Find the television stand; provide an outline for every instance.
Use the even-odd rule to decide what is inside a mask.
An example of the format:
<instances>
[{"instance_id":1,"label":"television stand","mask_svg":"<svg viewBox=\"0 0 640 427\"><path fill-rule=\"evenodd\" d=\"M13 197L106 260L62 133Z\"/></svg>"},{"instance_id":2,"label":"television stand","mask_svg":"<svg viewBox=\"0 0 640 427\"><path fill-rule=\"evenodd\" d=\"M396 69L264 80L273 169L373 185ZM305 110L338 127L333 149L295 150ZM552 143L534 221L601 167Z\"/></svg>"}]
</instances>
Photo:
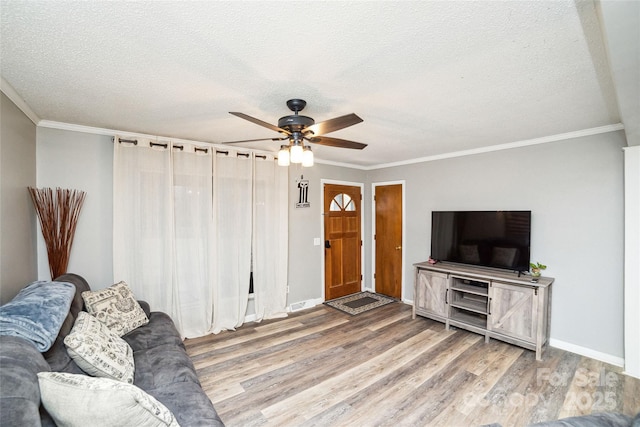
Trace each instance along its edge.
<instances>
[{"instance_id":1,"label":"television stand","mask_svg":"<svg viewBox=\"0 0 640 427\"><path fill-rule=\"evenodd\" d=\"M413 319L417 315L443 322L447 330L453 326L483 335L486 343L493 338L529 349L536 352L536 360L542 360L543 347L548 343L550 322L551 288L554 278L540 277L534 282L530 276L524 276L520 273L442 262L435 264L424 262L415 264Z\"/></svg>"}]
</instances>

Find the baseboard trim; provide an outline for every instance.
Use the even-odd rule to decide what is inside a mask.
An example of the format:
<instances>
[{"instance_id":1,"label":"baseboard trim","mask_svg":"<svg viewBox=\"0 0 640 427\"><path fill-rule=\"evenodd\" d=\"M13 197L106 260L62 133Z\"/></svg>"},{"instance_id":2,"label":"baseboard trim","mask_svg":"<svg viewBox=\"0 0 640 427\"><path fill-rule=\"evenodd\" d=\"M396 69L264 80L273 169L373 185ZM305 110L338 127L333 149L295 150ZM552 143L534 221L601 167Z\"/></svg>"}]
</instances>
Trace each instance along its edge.
<instances>
[{"instance_id":1,"label":"baseboard trim","mask_svg":"<svg viewBox=\"0 0 640 427\"><path fill-rule=\"evenodd\" d=\"M574 353L620 367L624 367L624 358L615 356L577 345L552 338L549 338L549 345L556 348Z\"/></svg>"}]
</instances>

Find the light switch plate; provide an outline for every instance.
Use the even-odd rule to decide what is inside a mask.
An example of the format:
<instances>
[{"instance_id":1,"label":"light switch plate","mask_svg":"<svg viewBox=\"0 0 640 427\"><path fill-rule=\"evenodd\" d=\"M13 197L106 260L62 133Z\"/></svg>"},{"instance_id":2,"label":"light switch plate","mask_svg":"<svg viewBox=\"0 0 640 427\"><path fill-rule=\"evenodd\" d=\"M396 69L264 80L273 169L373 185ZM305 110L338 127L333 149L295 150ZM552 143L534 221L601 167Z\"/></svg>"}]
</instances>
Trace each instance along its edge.
<instances>
[{"instance_id":1,"label":"light switch plate","mask_svg":"<svg viewBox=\"0 0 640 427\"><path fill-rule=\"evenodd\" d=\"M318 236L317 238L314 238L314 246L320 246L321 244L321 240Z\"/></svg>"}]
</instances>

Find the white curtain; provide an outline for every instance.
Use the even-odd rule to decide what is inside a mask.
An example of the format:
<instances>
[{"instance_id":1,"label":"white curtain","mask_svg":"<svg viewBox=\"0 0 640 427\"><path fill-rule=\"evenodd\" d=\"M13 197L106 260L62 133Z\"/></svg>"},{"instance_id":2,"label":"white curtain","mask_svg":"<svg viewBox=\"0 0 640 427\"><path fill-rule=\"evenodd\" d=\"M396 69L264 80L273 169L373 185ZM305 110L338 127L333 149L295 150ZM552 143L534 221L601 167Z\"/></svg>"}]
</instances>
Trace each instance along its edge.
<instances>
[{"instance_id":1,"label":"white curtain","mask_svg":"<svg viewBox=\"0 0 640 427\"><path fill-rule=\"evenodd\" d=\"M138 138L135 144L114 139L114 280L126 280L139 299L147 300L153 310L163 311L171 315L183 337L195 337L241 326L246 314L253 256L254 289L258 319L284 315L286 311L288 241L287 236L287 169L277 167L273 156L259 156L233 150L218 151L214 148L180 143L160 142Z\"/></svg>"},{"instance_id":2,"label":"white curtain","mask_svg":"<svg viewBox=\"0 0 640 427\"><path fill-rule=\"evenodd\" d=\"M173 286L174 282L174 264L168 261L172 259L174 250L173 229L174 224L172 191L173 181L171 170L171 153L167 146L160 145L152 141L138 138L136 144L114 141L113 242L114 247L113 258L114 280L127 282L138 298L146 300L153 309L169 313L179 323L179 302Z\"/></svg>"},{"instance_id":3,"label":"white curtain","mask_svg":"<svg viewBox=\"0 0 640 427\"><path fill-rule=\"evenodd\" d=\"M201 148L185 144L173 146L173 176L175 252L174 263L175 267L174 288L180 303L178 309L174 313L178 316L182 334L187 337L195 337L205 335L210 329L213 310L213 290L211 284L213 274L211 261L213 253L212 178L212 148Z\"/></svg>"},{"instance_id":4,"label":"white curtain","mask_svg":"<svg viewBox=\"0 0 640 427\"><path fill-rule=\"evenodd\" d=\"M251 264L251 249L252 159L231 150L217 153L214 159L214 216L215 230L214 243L216 247L215 264L216 272L213 285L214 293L214 311L213 332L217 333L223 330L234 329L243 323L246 312L248 301Z\"/></svg>"},{"instance_id":5,"label":"white curtain","mask_svg":"<svg viewBox=\"0 0 640 427\"><path fill-rule=\"evenodd\" d=\"M253 243L252 251L253 257L253 271L256 320L286 316L287 288L281 284L287 282L287 262L281 262L283 258L288 258L288 191L287 187L288 175L288 169L278 166L274 159L269 156L257 157L254 166Z\"/></svg>"}]
</instances>

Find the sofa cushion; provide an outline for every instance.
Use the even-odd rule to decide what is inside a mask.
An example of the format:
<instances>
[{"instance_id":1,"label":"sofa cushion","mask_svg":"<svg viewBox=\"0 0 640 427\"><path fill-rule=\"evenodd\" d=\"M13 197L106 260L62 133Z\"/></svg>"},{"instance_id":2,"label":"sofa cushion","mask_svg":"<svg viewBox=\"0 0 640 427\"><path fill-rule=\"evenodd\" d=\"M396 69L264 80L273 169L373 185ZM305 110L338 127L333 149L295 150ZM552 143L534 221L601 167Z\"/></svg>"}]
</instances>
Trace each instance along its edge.
<instances>
[{"instance_id":1,"label":"sofa cushion","mask_svg":"<svg viewBox=\"0 0 640 427\"><path fill-rule=\"evenodd\" d=\"M167 384L161 387L146 391L151 395L164 404L174 415L180 425L192 427L224 427L223 423L219 417L211 401L198 384L190 382L176 382L171 384Z\"/></svg>"},{"instance_id":2,"label":"sofa cushion","mask_svg":"<svg viewBox=\"0 0 640 427\"><path fill-rule=\"evenodd\" d=\"M40 403L40 393L37 380L37 373L49 371L49 367L41 354L30 341L15 336L0 336L0 388L2 395L0 402L0 426L29 426L40 425L39 407Z\"/></svg>"},{"instance_id":3,"label":"sofa cushion","mask_svg":"<svg viewBox=\"0 0 640 427\"><path fill-rule=\"evenodd\" d=\"M634 421L628 416L621 413L596 413L588 415L571 417L545 422L538 423L529 425L529 427L631 427L635 427Z\"/></svg>"},{"instance_id":4,"label":"sofa cushion","mask_svg":"<svg viewBox=\"0 0 640 427\"><path fill-rule=\"evenodd\" d=\"M122 337L130 345L134 352L158 346L162 346L168 344L184 347L182 340L179 333L176 328L174 323L168 315L162 312L151 312L149 316L149 323L134 330Z\"/></svg>"},{"instance_id":5,"label":"sofa cushion","mask_svg":"<svg viewBox=\"0 0 640 427\"><path fill-rule=\"evenodd\" d=\"M86 312L80 312L71 333L64 340L69 354L82 370L93 376L110 378L132 384L134 377L134 363L133 352L128 344L105 325Z\"/></svg>"},{"instance_id":6,"label":"sofa cushion","mask_svg":"<svg viewBox=\"0 0 640 427\"><path fill-rule=\"evenodd\" d=\"M88 312L105 324L112 330L120 336L122 336L138 327L148 323L148 319L146 315L135 298L130 288L125 282L122 281L108 288L98 291L86 291L81 294Z\"/></svg>"},{"instance_id":7,"label":"sofa cushion","mask_svg":"<svg viewBox=\"0 0 640 427\"><path fill-rule=\"evenodd\" d=\"M72 273L66 273L56 278L55 281L58 281L72 283L76 288L76 292L70 308L70 312L74 319L74 321L78 313L83 310L84 306L84 301L82 297L82 292L89 291L91 290L89 285L86 280L82 277L76 274Z\"/></svg>"},{"instance_id":8,"label":"sofa cushion","mask_svg":"<svg viewBox=\"0 0 640 427\"><path fill-rule=\"evenodd\" d=\"M83 375L60 373L39 373L38 378L43 405L58 425L85 427L89 425L100 425L109 426L128 425L140 427L151 426L179 426L173 414L162 404L139 388L135 386L106 378L94 378Z\"/></svg>"},{"instance_id":9,"label":"sofa cushion","mask_svg":"<svg viewBox=\"0 0 640 427\"><path fill-rule=\"evenodd\" d=\"M54 344L47 352L43 354L52 371L72 373L84 373L70 357L64 344L64 338L71 332L78 314L84 307L84 301L80 293L91 290L85 279L78 275L71 273L67 273L56 278L54 281L71 283L77 288L73 298L69 312L59 332Z\"/></svg>"},{"instance_id":10,"label":"sofa cushion","mask_svg":"<svg viewBox=\"0 0 640 427\"><path fill-rule=\"evenodd\" d=\"M171 344L164 345L134 352L134 356L136 368L134 384L145 390L150 390L176 382L191 382L199 385L199 381L195 372L195 369L191 360L184 349Z\"/></svg>"}]
</instances>

